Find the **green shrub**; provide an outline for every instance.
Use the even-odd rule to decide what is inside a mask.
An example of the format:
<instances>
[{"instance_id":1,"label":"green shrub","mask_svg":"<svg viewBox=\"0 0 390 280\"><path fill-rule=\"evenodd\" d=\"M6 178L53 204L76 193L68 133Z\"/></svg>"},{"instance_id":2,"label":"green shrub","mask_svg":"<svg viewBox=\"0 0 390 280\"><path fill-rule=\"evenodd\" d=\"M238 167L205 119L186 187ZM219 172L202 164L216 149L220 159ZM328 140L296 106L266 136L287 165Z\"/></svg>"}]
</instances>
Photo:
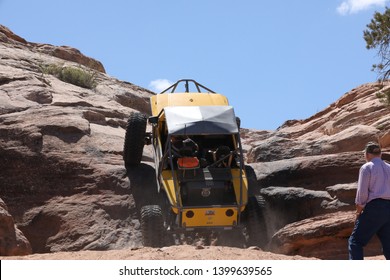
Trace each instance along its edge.
<instances>
[{"instance_id":1,"label":"green shrub","mask_svg":"<svg viewBox=\"0 0 390 280\"><path fill-rule=\"evenodd\" d=\"M380 100L383 103L387 106L390 106L390 88L385 88L387 89L383 89L376 93L376 95Z\"/></svg>"},{"instance_id":2,"label":"green shrub","mask_svg":"<svg viewBox=\"0 0 390 280\"><path fill-rule=\"evenodd\" d=\"M95 75L94 73L90 73L82 69L78 68L68 67L64 67L61 72L59 76L59 79L66 82L71 83L78 86L86 88L91 89L96 87L96 80Z\"/></svg>"},{"instance_id":3,"label":"green shrub","mask_svg":"<svg viewBox=\"0 0 390 280\"><path fill-rule=\"evenodd\" d=\"M89 71L79 68L67 66L66 68L61 65L51 64L49 65L40 67L42 72L43 73L52 75L65 82L73 84L84 88L91 89L95 88L97 84L96 80L96 76L95 72Z\"/></svg>"}]
</instances>

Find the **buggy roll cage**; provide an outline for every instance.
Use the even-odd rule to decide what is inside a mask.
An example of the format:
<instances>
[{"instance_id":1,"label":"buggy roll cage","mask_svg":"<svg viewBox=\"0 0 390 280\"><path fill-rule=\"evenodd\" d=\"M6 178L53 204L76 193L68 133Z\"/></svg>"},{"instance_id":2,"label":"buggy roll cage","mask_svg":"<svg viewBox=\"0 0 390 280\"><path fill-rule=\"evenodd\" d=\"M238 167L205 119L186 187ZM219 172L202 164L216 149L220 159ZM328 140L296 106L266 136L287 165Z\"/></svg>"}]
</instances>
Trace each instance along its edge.
<instances>
[{"instance_id":1,"label":"buggy roll cage","mask_svg":"<svg viewBox=\"0 0 390 280\"><path fill-rule=\"evenodd\" d=\"M200 93L202 92L201 89L205 90L210 93L215 93L215 92L206 87L192 79L183 79L179 80L175 83L160 93L160 94L165 93L166 93L170 90L172 91L169 93L174 93L179 83L185 83L185 92L187 93L191 92L189 90L189 83L193 83L195 86L199 94Z\"/></svg>"}]
</instances>

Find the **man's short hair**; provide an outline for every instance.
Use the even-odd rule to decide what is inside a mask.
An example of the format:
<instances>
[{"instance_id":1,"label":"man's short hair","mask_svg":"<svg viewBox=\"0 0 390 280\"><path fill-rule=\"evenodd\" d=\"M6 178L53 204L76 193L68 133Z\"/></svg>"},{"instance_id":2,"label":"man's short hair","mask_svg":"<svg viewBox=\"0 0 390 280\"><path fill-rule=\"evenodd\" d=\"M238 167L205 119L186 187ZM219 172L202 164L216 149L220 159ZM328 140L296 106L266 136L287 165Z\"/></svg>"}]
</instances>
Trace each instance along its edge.
<instances>
[{"instance_id":1,"label":"man's short hair","mask_svg":"<svg viewBox=\"0 0 390 280\"><path fill-rule=\"evenodd\" d=\"M364 151L367 153L377 155L381 154L381 149L379 145L380 144L378 144L374 142L368 142L366 146Z\"/></svg>"}]
</instances>

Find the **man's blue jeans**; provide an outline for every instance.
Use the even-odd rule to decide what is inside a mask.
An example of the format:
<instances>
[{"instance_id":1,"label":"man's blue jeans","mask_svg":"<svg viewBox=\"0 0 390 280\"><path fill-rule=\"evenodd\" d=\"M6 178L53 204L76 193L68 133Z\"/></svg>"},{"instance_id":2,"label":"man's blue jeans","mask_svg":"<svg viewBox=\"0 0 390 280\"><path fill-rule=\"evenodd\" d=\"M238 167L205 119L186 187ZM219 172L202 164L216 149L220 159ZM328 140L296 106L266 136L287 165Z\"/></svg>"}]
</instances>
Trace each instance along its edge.
<instances>
[{"instance_id":1,"label":"man's blue jeans","mask_svg":"<svg viewBox=\"0 0 390 280\"><path fill-rule=\"evenodd\" d=\"M372 238L376 233L381 242L384 256L388 261L390 258L390 200L378 199L374 199L366 205L362 213L357 219L352 233L348 241L349 259L354 260L364 260L363 247L367 245L371 238Z\"/></svg>"}]
</instances>

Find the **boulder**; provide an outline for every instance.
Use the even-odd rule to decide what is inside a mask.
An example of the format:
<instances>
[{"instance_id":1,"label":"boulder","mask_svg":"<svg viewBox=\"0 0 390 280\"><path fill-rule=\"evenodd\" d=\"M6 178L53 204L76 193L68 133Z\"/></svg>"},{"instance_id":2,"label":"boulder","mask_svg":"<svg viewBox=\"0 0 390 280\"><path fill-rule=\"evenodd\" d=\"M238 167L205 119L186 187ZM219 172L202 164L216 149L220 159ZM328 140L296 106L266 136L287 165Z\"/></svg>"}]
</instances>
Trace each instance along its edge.
<instances>
[{"instance_id":1,"label":"boulder","mask_svg":"<svg viewBox=\"0 0 390 280\"><path fill-rule=\"evenodd\" d=\"M302 188L290 187L268 187L260 190L266 201L266 206L264 212L264 216L266 217L266 221L268 236L272 236L278 230L291 223L327 213L347 210L353 208L348 204L343 202L336 198L331 196L327 191L315 191Z\"/></svg>"},{"instance_id":2,"label":"boulder","mask_svg":"<svg viewBox=\"0 0 390 280\"><path fill-rule=\"evenodd\" d=\"M300 157L264 162L260 162L249 164L255 171L257 177L258 183L262 188L270 186L287 186L300 187L312 190L325 190L325 187L337 184L343 184L356 182L359 169L364 162L361 152L347 152L343 153Z\"/></svg>"},{"instance_id":3,"label":"boulder","mask_svg":"<svg viewBox=\"0 0 390 280\"><path fill-rule=\"evenodd\" d=\"M271 251L289 255L299 255L307 257L316 257L321 259L340 260L344 260L348 259L348 240L353 228L355 217L354 211L343 211L328 214L320 215L305 219L289 224L275 233L269 245ZM381 247L378 239L374 237L365 248L365 256L373 256L381 254Z\"/></svg>"},{"instance_id":4,"label":"boulder","mask_svg":"<svg viewBox=\"0 0 390 280\"><path fill-rule=\"evenodd\" d=\"M11 255L15 256L18 255L27 255L32 253L32 249L28 240L15 224L13 218L9 212L6 205L2 199L0 199L0 256L4 256Z\"/></svg>"},{"instance_id":5,"label":"boulder","mask_svg":"<svg viewBox=\"0 0 390 280\"><path fill-rule=\"evenodd\" d=\"M97 250L107 250L114 249L131 248L139 246L141 242L140 233L134 229L139 229L139 223L134 207L133 197L127 194L121 195L111 192L102 191L95 194L76 194L69 196L57 196L47 200L44 205L38 207L34 207L24 213L23 220L20 224L20 228L25 234L32 244L34 253L40 253L66 251Z\"/></svg>"}]
</instances>

